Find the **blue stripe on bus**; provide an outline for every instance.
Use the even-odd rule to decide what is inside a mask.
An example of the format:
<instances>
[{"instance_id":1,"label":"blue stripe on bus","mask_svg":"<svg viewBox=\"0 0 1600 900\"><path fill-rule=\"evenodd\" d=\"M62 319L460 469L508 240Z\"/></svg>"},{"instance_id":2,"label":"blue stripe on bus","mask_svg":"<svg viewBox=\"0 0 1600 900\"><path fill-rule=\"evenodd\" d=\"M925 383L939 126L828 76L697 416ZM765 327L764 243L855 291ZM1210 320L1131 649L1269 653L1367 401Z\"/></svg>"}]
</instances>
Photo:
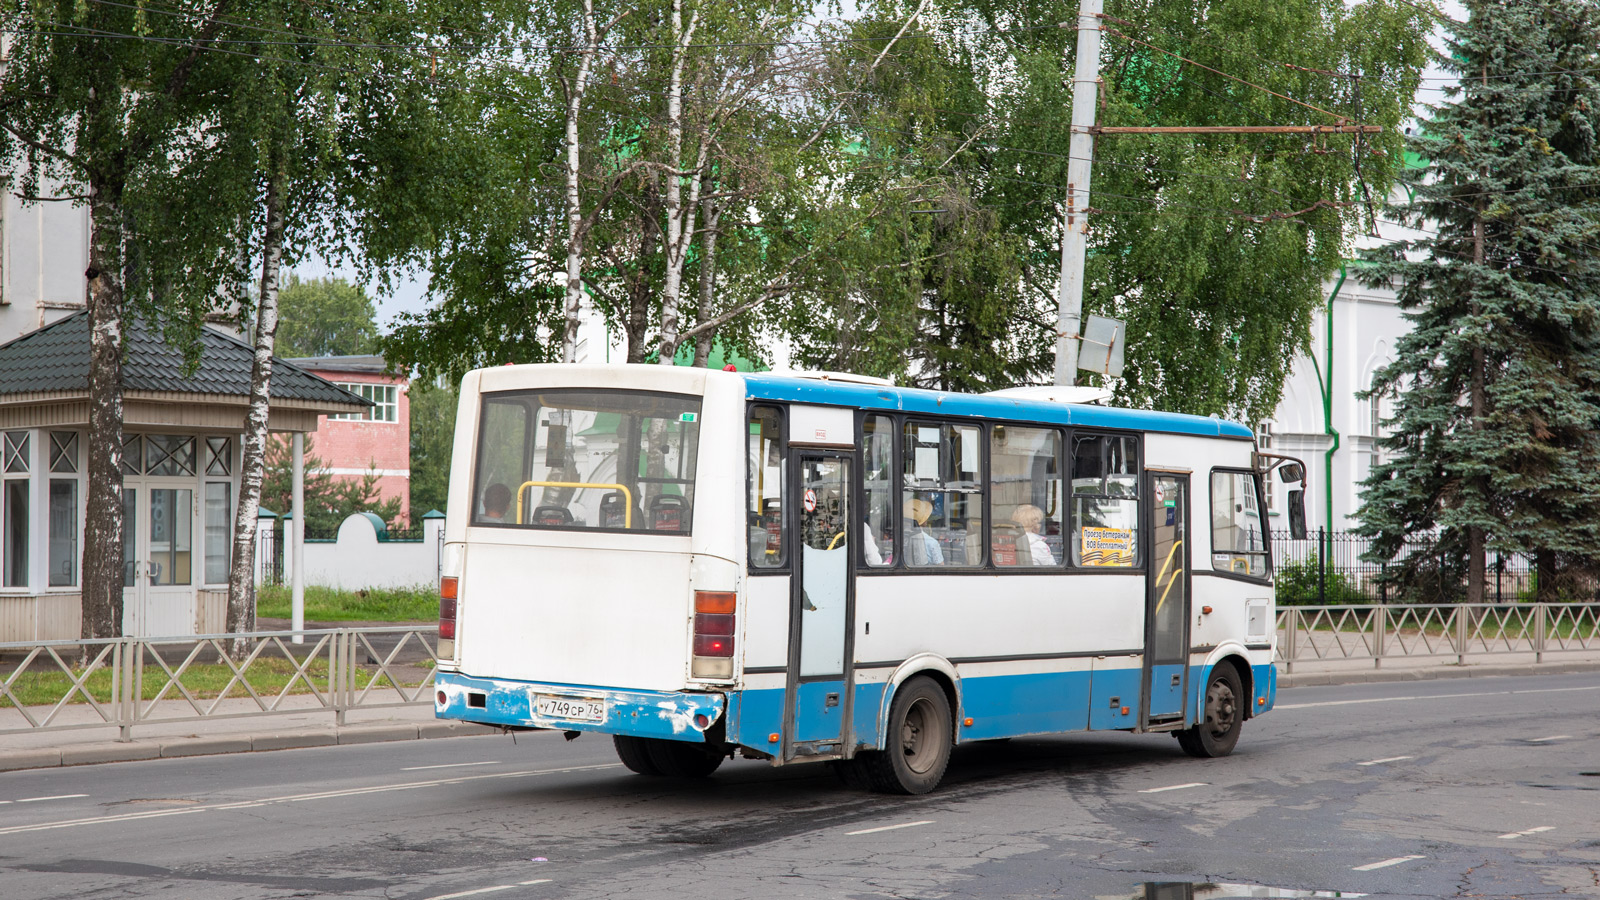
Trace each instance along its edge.
<instances>
[{"instance_id":1,"label":"blue stripe on bus","mask_svg":"<svg viewBox=\"0 0 1600 900\"><path fill-rule=\"evenodd\" d=\"M1084 404L1050 403L1003 397L950 393L916 389L855 384L764 374L745 374L744 379L750 398L939 415L952 415L1023 420L1080 426L1249 439L1254 437L1252 430L1238 423L1213 418L1165 412L1121 409Z\"/></svg>"},{"instance_id":2,"label":"blue stripe on bus","mask_svg":"<svg viewBox=\"0 0 1600 900\"><path fill-rule=\"evenodd\" d=\"M448 704L436 708L437 717L491 724L572 730L694 741L702 740L700 729L687 725L699 713L714 721L726 709L726 736L730 742L774 753L780 748L769 737L783 732L785 690L781 688L713 693L632 691L590 686L544 685L497 679L478 679L443 671L436 676L439 689L447 692ZM1089 671L962 677L962 704L956 719L973 718L973 725L958 728L958 742L1041 734L1131 729L1139 722L1143 671L1137 666ZM594 723L536 716L530 698L541 689L567 693L605 695L609 707L606 721ZM856 740L866 747L883 747L880 718L886 684L862 683L855 685L853 723ZM1256 716L1275 705L1276 669L1270 664L1252 666L1252 697L1245 701ZM1204 687L1211 667L1189 667L1190 701L1185 713L1189 725L1203 715ZM484 708L467 707L467 692L485 693Z\"/></svg>"}]
</instances>

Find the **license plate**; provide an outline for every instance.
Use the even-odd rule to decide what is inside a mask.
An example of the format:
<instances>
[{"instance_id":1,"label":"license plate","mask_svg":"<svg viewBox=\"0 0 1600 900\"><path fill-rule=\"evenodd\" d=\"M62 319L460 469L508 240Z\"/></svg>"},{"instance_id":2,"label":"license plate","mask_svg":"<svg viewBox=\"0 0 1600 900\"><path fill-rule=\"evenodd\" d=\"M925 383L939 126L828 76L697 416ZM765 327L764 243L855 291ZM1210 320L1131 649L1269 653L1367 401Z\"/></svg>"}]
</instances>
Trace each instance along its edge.
<instances>
[{"instance_id":1,"label":"license plate","mask_svg":"<svg viewBox=\"0 0 1600 900\"><path fill-rule=\"evenodd\" d=\"M605 704L602 698L557 696L536 694L534 698L536 711L541 717L570 719L596 722L603 721L605 717Z\"/></svg>"}]
</instances>

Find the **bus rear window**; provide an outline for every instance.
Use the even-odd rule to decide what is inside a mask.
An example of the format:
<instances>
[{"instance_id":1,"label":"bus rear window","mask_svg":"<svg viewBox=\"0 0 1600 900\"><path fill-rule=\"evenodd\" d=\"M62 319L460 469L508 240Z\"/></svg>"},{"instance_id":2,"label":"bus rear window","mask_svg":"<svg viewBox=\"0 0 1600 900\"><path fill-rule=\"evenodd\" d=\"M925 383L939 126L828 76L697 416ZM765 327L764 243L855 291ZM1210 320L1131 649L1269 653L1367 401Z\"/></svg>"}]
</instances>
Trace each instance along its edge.
<instances>
[{"instance_id":1,"label":"bus rear window","mask_svg":"<svg viewBox=\"0 0 1600 900\"><path fill-rule=\"evenodd\" d=\"M478 442L471 523L475 525L687 534L690 530L701 403L698 397L628 391L563 390L494 393L484 395Z\"/></svg>"}]
</instances>

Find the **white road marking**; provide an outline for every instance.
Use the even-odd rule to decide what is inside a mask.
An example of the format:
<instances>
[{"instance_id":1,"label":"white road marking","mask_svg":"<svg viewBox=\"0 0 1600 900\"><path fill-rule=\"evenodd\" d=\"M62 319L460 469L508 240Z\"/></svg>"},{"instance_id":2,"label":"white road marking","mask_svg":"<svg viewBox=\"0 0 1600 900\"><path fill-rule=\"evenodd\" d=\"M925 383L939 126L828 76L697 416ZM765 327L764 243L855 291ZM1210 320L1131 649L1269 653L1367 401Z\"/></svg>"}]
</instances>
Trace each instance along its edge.
<instances>
[{"instance_id":1,"label":"white road marking","mask_svg":"<svg viewBox=\"0 0 1600 900\"><path fill-rule=\"evenodd\" d=\"M90 795L80 793L79 794L59 795L47 796L28 798L21 798L15 802L26 803L78 798L84 798Z\"/></svg>"},{"instance_id":2,"label":"white road marking","mask_svg":"<svg viewBox=\"0 0 1600 900\"><path fill-rule=\"evenodd\" d=\"M869 834L901 829L929 824L933 824L935 820L923 820L919 821L852 831L845 834L848 836L852 836Z\"/></svg>"},{"instance_id":3,"label":"white road marking","mask_svg":"<svg viewBox=\"0 0 1600 900\"><path fill-rule=\"evenodd\" d=\"M1353 871L1371 871L1404 863L1410 861L1425 858L1419 854L1393 858L1356 867L1353 867Z\"/></svg>"},{"instance_id":4,"label":"white road marking","mask_svg":"<svg viewBox=\"0 0 1600 900\"><path fill-rule=\"evenodd\" d=\"M1203 786L1207 786L1207 783L1187 783L1175 785L1141 790L1138 793L1154 793L1178 790Z\"/></svg>"},{"instance_id":5,"label":"white road marking","mask_svg":"<svg viewBox=\"0 0 1600 900\"><path fill-rule=\"evenodd\" d=\"M1412 759L1415 757L1409 756L1396 756L1357 763L1358 766L1371 766Z\"/></svg>"},{"instance_id":6,"label":"white road marking","mask_svg":"<svg viewBox=\"0 0 1600 900\"><path fill-rule=\"evenodd\" d=\"M0 828L0 835L50 830L88 825L123 822L174 815L250 808L271 804L343 797L465 783L483 780L528 777L601 769L620 768L620 763L603 764L467 776L349 790L285 796L168 810L141 812Z\"/></svg>"},{"instance_id":7,"label":"white road marking","mask_svg":"<svg viewBox=\"0 0 1600 900\"><path fill-rule=\"evenodd\" d=\"M1542 743L1570 739L1570 735L1556 735L1543 737L1527 739L1527 743Z\"/></svg>"},{"instance_id":8,"label":"white road marking","mask_svg":"<svg viewBox=\"0 0 1600 900\"><path fill-rule=\"evenodd\" d=\"M435 896L426 900L454 900L454 898L461 898L512 889L519 886L525 886L546 883L552 879L537 879L518 883L495 886Z\"/></svg>"},{"instance_id":9,"label":"white road marking","mask_svg":"<svg viewBox=\"0 0 1600 900\"><path fill-rule=\"evenodd\" d=\"M1515 832L1499 835L1497 839L1508 840L1554 830L1554 826L1541 826Z\"/></svg>"},{"instance_id":10,"label":"white road marking","mask_svg":"<svg viewBox=\"0 0 1600 900\"><path fill-rule=\"evenodd\" d=\"M1600 685L1566 688L1515 690L1457 693L1438 695L1421 695L1329 701L1295 704L1277 704L1274 708L1278 710L1290 710L1391 702L1447 700L1476 697L1533 694L1600 690Z\"/></svg>"},{"instance_id":11,"label":"white road marking","mask_svg":"<svg viewBox=\"0 0 1600 900\"><path fill-rule=\"evenodd\" d=\"M461 767L466 767L498 764L498 761L485 761L481 762L474 762L408 767L400 769L400 771L413 771Z\"/></svg>"}]
</instances>

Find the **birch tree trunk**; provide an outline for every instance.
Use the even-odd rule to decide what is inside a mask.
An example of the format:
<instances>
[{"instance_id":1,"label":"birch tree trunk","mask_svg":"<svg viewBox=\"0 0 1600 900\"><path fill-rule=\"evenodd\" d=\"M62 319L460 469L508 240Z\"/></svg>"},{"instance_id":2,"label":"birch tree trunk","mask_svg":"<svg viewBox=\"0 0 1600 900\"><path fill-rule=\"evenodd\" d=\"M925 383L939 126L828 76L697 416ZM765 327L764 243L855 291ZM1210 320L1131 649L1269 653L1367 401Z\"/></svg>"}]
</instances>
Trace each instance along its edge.
<instances>
[{"instance_id":1,"label":"birch tree trunk","mask_svg":"<svg viewBox=\"0 0 1600 900\"><path fill-rule=\"evenodd\" d=\"M103 183L91 183L91 233L89 266L86 272L90 332L88 477L82 562L81 637L85 639L116 637L122 635L124 578L124 516L122 462L123 399L121 366L124 341L124 294L120 280L124 252L121 214L117 200ZM134 561L135 580L142 574L142 561Z\"/></svg>"},{"instance_id":2,"label":"birch tree trunk","mask_svg":"<svg viewBox=\"0 0 1600 900\"><path fill-rule=\"evenodd\" d=\"M715 287L716 267L716 246L722 204L709 200L705 205L699 300L697 314L697 322L703 323L711 320L713 295ZM715 329L706 329L695 336L695 352L693 365L698 368L706 366L715 335ZM702 188L702 197L706 194L708 186ZM702 180L703 185L707 179L703 173Z\"/></svg>"},{"instance_id":3,"label":"birch tree trunk","mask_svg":"<svg viewBox=\"0 0 1600 900\"><path fill-rule=\"evenodd\" d=\"M565 202L567 219L565 325L562 341L562 362L575 363L582 294L582 266L584 254L579 170L581 158L580 149L579 118L590 72L599 41L592 0L584 0L583 15L585 42L575 78L568 88L565 124L566 164Z\"/></svg>"},{"instance_id":4,"label":"birch tree trunk","mask_svg":"<svg viewBox=\"0 0 1600 900\"><path fill-rule=\"evenodd\" d=\"M285 220L283 196L287 180L280 151L269 154L270 173L264 200L265 223L260 297L257 306L250 394L243 437L239 500L237 506L229 580L226 631L237 634L256 630L255 561L260 504L265 472L265 455L268 432L271 376L276 331L278 326L278 294ZM230 654L238 657L249 651L245 641L235 639L230 646ZM304 522L304 512L296 509L297 523Z\"/></svg>"},{"instance_id":5,"label":"birch tree trunk","mask_svg":"<svg viewBox=\"0 0 1600 900\"><path fill-rule=\"evenodd\" d=\"M698 10L691 12L687 26L683 24L682 0L673 0L671 18L674 46L667 101L668 111L668 168L665 187L665 269L662 296L662 314L658 355L658 364L672 366L679 341L678 331L679 307L683 269L686 256L687 238L692 231L699 180L691 182L691 197L686 205L682 199L683 125L683 70L689 44L696 26ZM701 156L706 152L702 141Z\"/></svg>"}]
</instances>

